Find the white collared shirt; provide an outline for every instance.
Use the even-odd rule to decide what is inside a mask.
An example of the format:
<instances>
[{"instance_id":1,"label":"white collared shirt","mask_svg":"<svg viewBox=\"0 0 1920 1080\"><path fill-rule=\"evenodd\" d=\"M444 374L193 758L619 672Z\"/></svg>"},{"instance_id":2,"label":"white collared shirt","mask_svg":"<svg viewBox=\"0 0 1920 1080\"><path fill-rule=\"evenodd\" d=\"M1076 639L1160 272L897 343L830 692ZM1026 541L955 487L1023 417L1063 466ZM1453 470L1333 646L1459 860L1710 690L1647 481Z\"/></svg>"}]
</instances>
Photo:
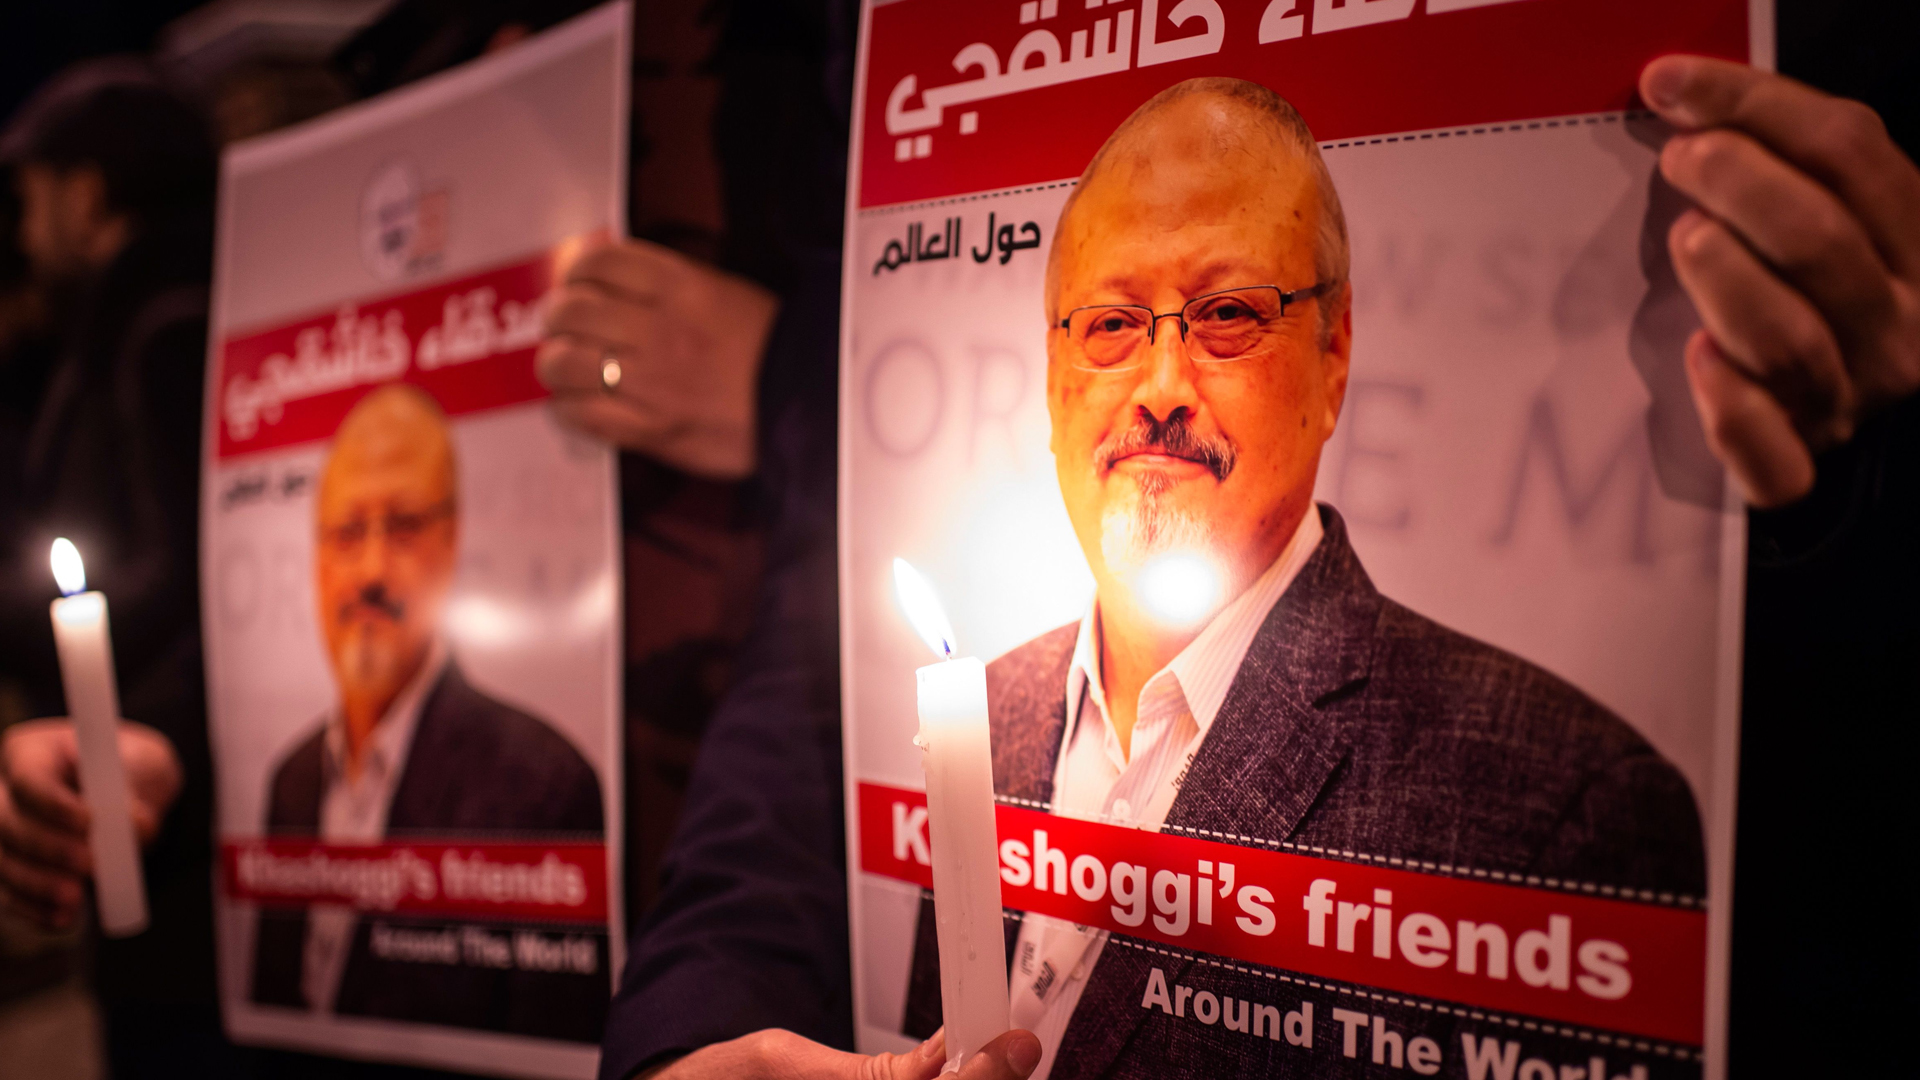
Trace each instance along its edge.
<instances>
[{"instance_id":1,"label":"white collared shirt","mask_svg":"<svg viewBox=\"0 0 1920 1080\"><path fill-rule=\"evenodd\" d=\"M389 706L364 744L357 776L349 777L346 766L348 745L344 714L337 707L328 719L323 736L323 789L320 812L320 841L331 844L376 843L384 839L391 803L407 760L425 699L444 671L449 659L444 645L436 639L422 667ZM331 1013L357 923L355 910L348 905L316 904L308 908L308 930L303 952L302 991L311 1009Z\"/></svg>"},{"instance_id":2,"label":"white collared shirt","mask_svg":"<svg viewBox=\"0 0 1920 1080\"><path fill-rule=\"evenodd\" d=\"M1052 813L1157 831L1162 825L1189 765L1197 754L1258 631L1323 537L1318 508L1311 506L1280 556L1244 591L1219 612L1192 642L1142 687L1128 754L1123 751L1107 708L1101 672L1097 603L1082 622L1066 686L1066 722L1054 775ZM1047 1080L1064 1032L1108 937L1105 931L1082 930L1065 921L1029 914L1023 920L1010 971L1014 1026L1029 1026L1042 1042L1043 1056L1031 1080ZM1034 993L1036 980L1047 989Z\"/></svg>"}]
</instances>

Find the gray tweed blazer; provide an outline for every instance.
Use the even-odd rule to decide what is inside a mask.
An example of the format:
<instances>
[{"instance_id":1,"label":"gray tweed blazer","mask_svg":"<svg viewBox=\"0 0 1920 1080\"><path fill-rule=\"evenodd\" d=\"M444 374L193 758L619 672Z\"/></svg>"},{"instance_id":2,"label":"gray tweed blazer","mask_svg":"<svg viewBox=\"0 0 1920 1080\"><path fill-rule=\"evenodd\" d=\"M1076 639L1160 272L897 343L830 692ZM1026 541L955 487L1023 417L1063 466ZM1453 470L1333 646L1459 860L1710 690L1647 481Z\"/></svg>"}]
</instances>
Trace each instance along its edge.
<instances>
[{"instance_id":1,"label":"gray tweed blazer","mask_svg":"<svg viewBox=\"0 0 1920 1080\"><path fill-rule=\"evenodd\" d=\"M1686 780L1625 722L1556 676L1512 654L1446 628L1380 595L1361 567L1336 510L1320 506L1326 536L1258 632L1167 817L1167 824L1473 869L1495 870L1698 897L1705 891L1705 856L1696 806ZM1272 1001L1276 982L1141 948L1115 934L1092 973L1064 1039L1051 1077L1309 1075L1356 1066L1338 1055L1311 1054L1141 1008L1149 970L1243 1000ZM1047 803L1065 722L1065 689L1078 623L1046 633L990 663L987 675L997 793ZM929 1035L942 1021L930 893L923 901L903 1026L908 1034ZM1410 1010L1408 1027L1429 1031L1453 1059L1461 1047L1454 1017ZM1319 1005L1317 1038L1340 1039L1329 1007L1352 1002L1334 998ZM1008 919L1009 952L1019 926Z\"/></svg>"},{"instance_id":2,"label":"gray tweed blazer","mask_svg":"<svg viewBox=\"0 0 1920 1080\"><path fill-rule=\"evenodd\" d=\"M551 725L475 688L451 662L422 704L413 744L393 795L385 834L394 841L600 840L605 836L600 780L582 754ZM565 932L592 937L597 967L594 975L380 959L371 947L374 923L437 933L460 932L476 922L449 918L367 915L355 928L333 1010L344 1016L362 1016L592 1042L599 1040L607 1007L607 942L604 930L590 926ZM255 1003L307 1010L302 984L307 921L305 908L263 906L258 917L251 995ZM266 825L269 836L317 837L325 788L323 725L278 764L270 790ZM521 927L501 923L488 928L505 936Z\"/></svg>"}]
</instances>

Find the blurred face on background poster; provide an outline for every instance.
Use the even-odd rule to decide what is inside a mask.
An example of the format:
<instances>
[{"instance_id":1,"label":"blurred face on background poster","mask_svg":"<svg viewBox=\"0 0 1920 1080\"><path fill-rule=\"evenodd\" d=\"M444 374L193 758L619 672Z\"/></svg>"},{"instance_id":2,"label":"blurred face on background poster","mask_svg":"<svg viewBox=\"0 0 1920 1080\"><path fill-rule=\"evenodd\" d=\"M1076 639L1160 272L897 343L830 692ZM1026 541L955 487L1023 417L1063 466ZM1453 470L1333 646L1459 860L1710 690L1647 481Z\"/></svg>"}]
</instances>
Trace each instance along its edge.
<instances>
[{"instance_id":1,"label":"blurred face on background poster","mask_svg":"<svg viewBox=\"0 0 1920 1080\"><path fill-rule=\"evenodd\" d=\"M1203 554L1222 571L1222 600L1234 596L1280 554L1309 506L1322 445L1332 434L1345 390L1351 332L1346 303L1344 226L1323 213L1322 170L1270 113L1239 94L1185 84L1142 109L1108 141L1063 212L1049 259L1048 401L1058 480L1074 529L1100 587L1102 607L1129 603L1130 580L1154 556L1173 551Z\"/></svg>"},{"instance_id":2,"label":"blurred face on background poster","mask_svg":"<svg viewBox=\"0 0 1920 1080\"><path fill-rule=\"evenodd\" d=\"M349 729L358 736L371 728L426 660L454 573L457 548L455 464L446 419L432 399L417 389L395 383L367 395L342 422L321 479L317 502L316 588L322 629Z\"/></svg>"}]
</instances>

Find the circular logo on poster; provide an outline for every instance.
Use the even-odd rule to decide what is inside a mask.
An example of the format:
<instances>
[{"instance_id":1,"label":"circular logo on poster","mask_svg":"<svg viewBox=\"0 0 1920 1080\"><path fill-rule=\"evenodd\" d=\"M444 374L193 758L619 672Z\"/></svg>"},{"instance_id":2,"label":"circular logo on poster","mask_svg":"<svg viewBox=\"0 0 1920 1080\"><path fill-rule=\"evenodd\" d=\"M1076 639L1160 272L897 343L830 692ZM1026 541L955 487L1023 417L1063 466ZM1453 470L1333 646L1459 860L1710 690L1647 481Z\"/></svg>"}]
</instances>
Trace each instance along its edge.
<instances>
[{"instance_id":1,"label":"circular logo on poster","mask_svg":"<svg viewBox=\"0 0 1920 1080\"><path fill-rule=\"evenodd\" d=\"M360 235L363 260L370 272L382 280L397 277L408 268L417 251L420 231L420 190L415 171L405 162L394 162L376 172L363 192L360 215Z\"/></svg>"}]
</instances>

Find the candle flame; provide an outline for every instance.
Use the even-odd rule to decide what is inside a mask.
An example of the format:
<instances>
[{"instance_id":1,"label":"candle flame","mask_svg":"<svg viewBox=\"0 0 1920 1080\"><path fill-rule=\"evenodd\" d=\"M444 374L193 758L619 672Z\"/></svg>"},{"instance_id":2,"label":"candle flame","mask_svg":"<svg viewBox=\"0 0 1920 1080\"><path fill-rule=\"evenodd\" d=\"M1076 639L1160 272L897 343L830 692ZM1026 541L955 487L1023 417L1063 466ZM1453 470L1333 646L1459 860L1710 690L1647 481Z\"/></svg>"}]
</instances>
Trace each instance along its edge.
<instances>
[{"instance_id":1,"label":"candle flame","mask_svg":"<svg viewBox=\"0 0 1920 1080\"><path fill-rule=\"evenodd\" d=\"M51 568L58 585L64 595L71 596L86 590L86 578L82 558L74 544L64 536L53 540L50 553Z\"/></svg>"},{"instance_id":2,"label":"candle flame","mask_svg":"<svg viewBox=\"0 0 1920 1080\"><path fill-rule=\"evenodd\" d=\"M954 654L955 635L936 593L930 582L917 570L903 559L894 558L893 567L897 598L915 631L933 652L944 660Z\"/></svg>"}]
</instances>

